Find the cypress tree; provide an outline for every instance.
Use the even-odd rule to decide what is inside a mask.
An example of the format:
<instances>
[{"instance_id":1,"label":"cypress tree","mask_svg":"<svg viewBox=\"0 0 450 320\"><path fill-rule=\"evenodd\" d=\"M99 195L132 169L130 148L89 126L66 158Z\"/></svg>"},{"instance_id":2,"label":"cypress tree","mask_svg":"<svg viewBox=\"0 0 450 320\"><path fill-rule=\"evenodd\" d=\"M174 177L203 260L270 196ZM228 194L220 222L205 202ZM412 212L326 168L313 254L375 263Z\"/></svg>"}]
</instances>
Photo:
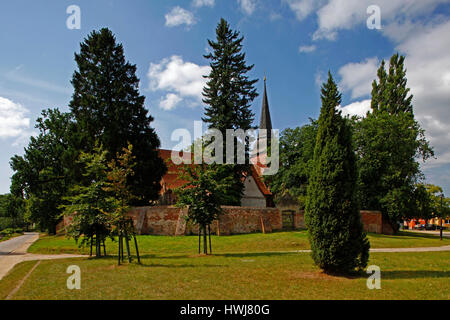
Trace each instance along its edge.
<instances>
[{"instance_id":1,"label":"cypress tree","mask_svg":"<svg viewBox=\"0 0 450 320\"><path fill-rule=\"evenodd\" d=\"M131 143L134 147L134 155L136 159L135 175L128 180L133 193L137 198L132 205L144 205L157 199L161 188L160 181L167 169L163 161L159 156L157 150L160 146L160 141L155 131L150 125L154 118L148 114L148 110L144 107L145 97L139 94L139 80L136 75L136 67L125 60L123 45L116 43L115 37L109 29L104 28L99 31L93 31L81 45L80 53L74 55L78 67L73 76L72 83L74 87L74 92L70 106L84 139L83 144L84 151L89 152L93 149L95 141L99 141L108 152L109 160L113 158Z\"/></svg>"},{"instance_id":2,"label":"cypress tree","mask_svg":"<svg viewBox=\"0 0 450 320\"><path fill-rule=\"evenodd\" d=\"M314 153L313 167L307 192L306 209L306 220L312 252L312 256L316 264L326 272L341 273L348 273L367 266L370 245L364 232L355 194L356 188L356 160L352 145L352 136L351 127L336 108L341 102L341 96L330 72L328 82L323 85L321 98L322 102L318 133Z\"/></svg>"},{"instance_id":3,"label":"cypress tree","mask_svg":"<svg viewBox=\"0 0 450 320\"><path fill-rule=\"evenodd\" d=\"M216 29L216 41L207 40L213 51L204 57L210 60L211 72L207 77L208 81L203 93L203 102L207 105L203 121L207 123L209 128L220 130L225 138L227 129L241 129L245 131L249 129L257 129L252 124L255 116L250 109L252 102L258 95L254 86L257 80L250 80L247 74L255 66L246 64L246 55L242 51L244 38L240 36L239 32L231 30L230 25L222 18ZM242 175L250 172L250 165L235 165L222 166L218 171L218 181L233 175L235 183L227 192L227 205L240 205L243 189ZM236 140L235 145L245 142ZM246 157L248 164L248 147ZM224 152L226 149L224 140Z\"/></svg>"}]
</instances>

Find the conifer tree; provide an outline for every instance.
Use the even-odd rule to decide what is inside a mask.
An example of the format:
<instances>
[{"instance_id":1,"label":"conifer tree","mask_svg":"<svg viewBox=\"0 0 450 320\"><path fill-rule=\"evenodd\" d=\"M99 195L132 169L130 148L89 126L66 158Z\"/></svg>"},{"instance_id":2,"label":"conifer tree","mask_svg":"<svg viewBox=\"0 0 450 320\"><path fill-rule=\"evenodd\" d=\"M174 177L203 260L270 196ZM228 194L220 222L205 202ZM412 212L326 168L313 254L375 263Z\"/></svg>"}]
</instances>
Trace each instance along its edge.
<instances>
[{"instance_id":1,"label":"conifer tree","mask_svg":"<svg viewBox=\"0 0 450 320\"><path fill-rule=\"evenodd\" d=\"M126 62L122 45L116 43L115 37L109 29L104 28L99 31L93 31L81 45L80 53L75 54L75 59L78 67L73 76L72 83L74 87L74 94L69 105L84 139L84 151L89 152L93 149L95 141L99 141L108 152L108 160L112 159L130 143L134 146L134 153L136 160L135 175L127 180L137 198L133 204L138 205L145 205L158 198L161 178L165 173L167 169L163 161L159 156L157 150L160 146L160 141L155 131L150 125L153 119L144 106L145 97L139 94L139 80L136 75L136 66Z\"/></svg>"},{"instance_id":2,"label":"conifer tree","mask_svg":"<svg viewBox=\"0 0 450 320\"><path fill-rule=\"evenodd\" d=\"M210 60L211 71L207 78L207 83L203 93L204 98L203 102L207 105L203 121L207 123L209 128L220 130L225 139L227 129L240 129L244 130L253 129L254 115L250 109L252 102L258 95L254 86L257 80L251 80L247 74L255 66L246 64L246 54L242 52L244 39L238 31L233 31L227 21L222 18L216 29L216 41L208 40L210 46L213 51L204 57ZM241 165L235 164L223 166L218 170L218 180L225 179L230 176L234 177L235 184L227 192L230 205L239 205L243 190L242 176L250 170L249 165ZM235 151L237 143L246 143L235 140ZM248 147L246 158L248 160ZM226 149L224 140L224 151Z\"/></svg>"},{"instance_id":3,"label":"conifer tree","mask_svg":"<svg viewBox=\"0 0 450 320\"><path fill-rule=\"evenodd\" d=\"M330 72L329 78L322 88L322 106L319 121L319 126L314 154L313 167L308 188L306 204L306 220L312 252L312 256L316 264L326 272L347 273L366 267L369 255L369 243L364 232L356 198L356 171L355 156L352 146L352 138L351 129L347 122L336 108L341 102L341 96Z\"/></svg>"}]
</instances>

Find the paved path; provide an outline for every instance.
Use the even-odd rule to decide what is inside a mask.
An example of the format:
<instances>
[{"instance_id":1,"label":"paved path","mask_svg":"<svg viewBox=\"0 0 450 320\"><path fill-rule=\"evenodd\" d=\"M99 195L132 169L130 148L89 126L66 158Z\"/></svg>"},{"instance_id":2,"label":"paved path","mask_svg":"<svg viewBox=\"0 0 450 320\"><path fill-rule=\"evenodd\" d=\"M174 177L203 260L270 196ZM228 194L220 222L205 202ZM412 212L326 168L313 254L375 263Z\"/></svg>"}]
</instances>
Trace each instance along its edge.
<instances>
[{"instance_id":1,"label":"paved path","mask_svg":"<svg viewBox=\"0 0 450 320\"><path fill-rule=\"evenodd\" d=\"M40 238L38 233L26 233L25 235L14 238L0 243L0 280L17 264L25 261L48 260L63 259L74 258L87 257L82 255L70 255L66 254L62 255L45 255L33 254L27 253L28 248L36 241Z\"/></svg>"}]
</instances>

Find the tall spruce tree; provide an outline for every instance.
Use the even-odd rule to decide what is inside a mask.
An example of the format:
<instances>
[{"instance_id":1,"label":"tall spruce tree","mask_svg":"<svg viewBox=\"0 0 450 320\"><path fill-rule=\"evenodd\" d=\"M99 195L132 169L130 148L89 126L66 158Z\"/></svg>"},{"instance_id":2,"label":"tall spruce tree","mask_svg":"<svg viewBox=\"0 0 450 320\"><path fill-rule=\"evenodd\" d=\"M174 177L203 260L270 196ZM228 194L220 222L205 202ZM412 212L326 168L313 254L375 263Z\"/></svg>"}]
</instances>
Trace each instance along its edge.
<instances>
[{"instance_id":1,"label":"tall spruce tree","mask_svg":"<svg viewBox=\"0 0 450 320\"><path fill-rule=\"evenodd\" d=\"M247 74L255 66L246 64L246 55L242 51L243 47L242 43L244 39L239 32L231 30L230 26L227 21L222 18L216 29L216 41L207 40L213 51L204 57L210 60L211 71L207 78L207 83L203 93L206 106L203 121L207 123L209 128L220 130L225 138L227 129L241 129L245 131L249 129L256 129L252 125L255 116L250 109L252 102L258 95L254 86L257 80L250 80ZM222 166L218 173L218 180L225 179L231 175L234 176L235 185L226 192L229 196L226 204L235 205L240 205L243 189L242 175L250 171L249 165L235 165ZM249 142L235 140L235 144ZM248 159L248 147L247 149L246 159ZM224 140L224 151L226 149Z\"/></svg>"},{"instance_id":2,"label":"tall spruce tree","mask_svg":"<svg viewBox=\"0 0 450 320\"><path fill-rule=\"evenodd\" d=\"M364 232L356 198L356 160L352 145L352 138L351 127L336 108L341 102L341 96L330 72L329 78L322 88L322 106L319 121L319 126L314 154L313 167L308 188L306 204L306 220L312 252L312 256L316 264L326 272L347 273L352 272L356 268L361 269L367 266L370 245Z\"/></svg>"},{"instance_id":3,"label":"tall spruce tree","mask_svg":"<svg viewBox=\"0 0 450 320\"><path fill-rule=\"evenodd\" d=\"M160 141L155 131L150 125L154 118L148 114L148 110L144 107L145 97L139 94L139 80L136 76L136 66L126 62L122 45L116 43L115 37L109 29L104 28L99 31L93 31L81 45L81 52L75 55L78 70L74 73L72 83L74 87L74 92L70 106L84 139L85 151L89 152L93 149L95 141L99 141L108 152L109 157L112 158L130 143L134 146L134 154L136 158L135 175L129 178L128 182L137 200L134 201L133 205L144 205L157 198L161 187L159 182L167 169L163 161L159 156L157 150L160 146Z\"/></svg>"},{"instance_id":4,"label":"tall spruce tree","mask_svg":"<svg viewBox=\"0 0 450 320\"><path fill-rule=\"evenodd\" d=\"M418 159L426 160L434 155L433 151L425 137L425 133L414 117L412 102L413 97L407 85L406 70L404 64L405 58L396 54L390 60L388 73L383 60L378 72L378 81L374 81L372 93L372 112L356 123L354 136L357 148L358 161L359 183L358 194L360 205L365 209L380 210L391 225L394 231L398 231L398 221L416 211L417 202L421 200L415 196L420 194L416 188L422 177Z\"/></svg>"}]
</instances>

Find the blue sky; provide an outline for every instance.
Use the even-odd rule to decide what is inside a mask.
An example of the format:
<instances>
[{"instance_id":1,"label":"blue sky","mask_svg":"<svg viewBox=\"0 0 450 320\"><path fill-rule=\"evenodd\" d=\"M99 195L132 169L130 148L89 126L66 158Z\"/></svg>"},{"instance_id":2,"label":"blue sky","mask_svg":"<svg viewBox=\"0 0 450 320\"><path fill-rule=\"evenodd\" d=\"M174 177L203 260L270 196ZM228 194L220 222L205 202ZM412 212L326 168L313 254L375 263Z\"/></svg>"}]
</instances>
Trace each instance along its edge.
<instances>
[{"instance_id":1,"label":"blue sky","mask_svg":"<svg viewBox=\"0 0 450 320\"><path fill-rule=\"evenodd\" d=\"M280 130L305 124L309 117L317 118L320 110L319 85L329 69L334 74L343 93L343 112L349 114L363 114L368 107L370 96L370 86L380 62L398 51L407 57L408 79L412 90L416 115L435 148L437 158L423 166L428 182L443 186L446 193L450 193L450 24L450 0L444 0L226 0L154 1L144 0L124 1L114 0L74 1L53 0L41 1L3 1L0 5L0 141L2 147L0 158L0 193L8 193L11 173L8 161L15 154L22 154L29 136L33 133L34 122L43 108L57 107L65 111L72 95L70 80L75 69L74 53L79 51L79 44L91 31L104 27L110 28L125 48L126 59L137 66L138 76L141 80L141 93L147 97L146 106L155 118L154 123L164 148L172 148L178 143L170 140L172 131L178 128L186 128L193 131L193 121L201 119L203 111L200 94L203 82L201 75L208 71L208 61L202 57L207 51L207 39L213 39L216 25L222 16L245 36L244 48L248 63L256 65L250 76L261 80L257 86L261 94L263 86L262 79L266 73L273 125ZM71 5L78 5L81 11L81 30L71 30L66 27L66 8ZM370 15L366 12L369 5L376 5L380 8L382 29L369 29L366 22ZM253 108L258 124L262 96L254 101Z\"/></svg>"}]
</instances>

